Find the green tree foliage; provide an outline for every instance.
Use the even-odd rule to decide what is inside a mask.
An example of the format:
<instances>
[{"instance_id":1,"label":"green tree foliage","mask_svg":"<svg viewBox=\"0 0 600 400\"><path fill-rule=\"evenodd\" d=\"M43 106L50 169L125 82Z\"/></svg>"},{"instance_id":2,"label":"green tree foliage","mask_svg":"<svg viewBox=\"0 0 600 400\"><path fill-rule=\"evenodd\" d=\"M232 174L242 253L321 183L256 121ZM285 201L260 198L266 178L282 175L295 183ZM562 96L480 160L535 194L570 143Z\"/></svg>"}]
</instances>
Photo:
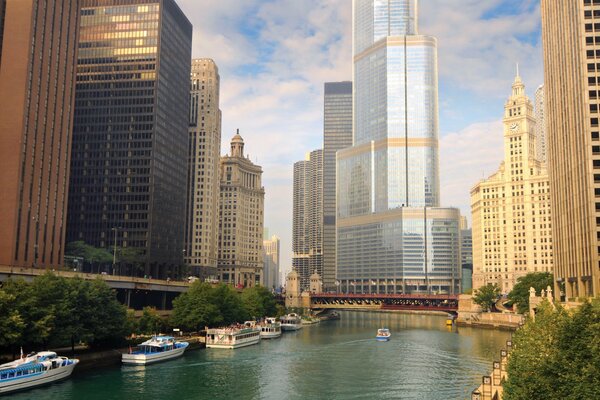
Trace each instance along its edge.
<instances>
[{"instance_id":1,"label":"green tree foliage","mask_svg":"<svg viewBox=\"0 0 600 400\"><path fill-rule=\"evenodd\" d=\"M214 287L208 283L197 281L191 285L189 290L176 298L173 303L173 313L171 319L171 326L189 331L196 331L207 327L223 326L238 322L242 322L253 317L260 318L266 316L276 315L278 311L274 296L265 288L261 287L247 288L241 294L231 286L221 285Z\"/></svg>"},{"instance_id":2,"label":"green tree foliage","mask_svg":"<svg viewBox=\"0 0 600 400\"><path fill-rule=\"evenodd\" d=\"M156 308L152 307L144 307L142 316L139 321L139 332L143 334L156 334L162 331L165 326L163 318L157 313Z\"/></svg>"},{"instance_id":3,"label":"green tree foliage","mask_svg":"<svg viewBox=\"0 0 600 400\"><path fill-rule=\"evenodd\" d=\"M31 284L23 281L8 281L0 291L0 298L7 296L12 299L12 313L18 313L23 323L22 335L11 344L35 348L51 346L73 345L80 341L96 346L111 344L122 340L126 333L126 309L117 300L113 290L111 290L103 280L87 281L79 278L71 279L58 277L50 273L35 278ZM5 318L3 311L0 320Z\"/></svg>"},{"instance_id":4,"label":"green tree foliage","mask_svg":"<svg viewBox=\"0 0 600 400\"><path fill-rule=\"evenodd\" d=\"M529 312L529 291L531 287L535 288L536 293L540 293L542 289L546 289L548 286L553 287L553 275L546 272L539 272L537 273L530 273L525 276L518 278L517 282L510 293L507 295L510 302L516 305L519 313L524 314Z\"/></svg>"},{"instance_id":5,"label":"green tree foliage","mask_svg":"<svg viewBox=\"0 0 600 400\"><path fill-rule=\"evenodd\" d=\"M175 327L189 331L196 331L208 326L214 326L219 318L219 310L214 301L214 290L210 284L198 281L193 283L188 291L178 296L173 302L173 313L171 319L171 324Z\"/></svg>"},{"instance_id":6,"label":"green tree foliage","mask_svg":"<svg viewBox=\"0 0 600 400\"><path fill-rule=\"evenodd\" d=\"M87 244L82 241L78 241L74 242L67 243L65 254L71 256L82 257L86 263L91 265L92 269L96 266L112 263L113 259L113 254L106 249L102 248L97 248Z\"/></svg>"},{"instance_id":7,"label":"green tree foliage","mask_svg":"<svg viewBox=\"0 0 600 400\"><path fill-rule=\"evenodd\" d=\"M254 287L245 289L242 293L242 301L247 314L254 318L261 318L267 316L274 316L277 312L277 304L271 292L266 287L261 286Z\"/></svg>"},{"instance_id":8,"label":"green tree foliage","mask_svg":"<svg viewBox=\"0 0 600 400\"><path fill-rule=\"evenodd\" d=\"M592 303L586 303L574 311L568 312L561 308L555 311L547 301L538 308L535 320L529 320L523 328L516 332L513 338L514 348L509 360L508 369L508 379L504 386L504 399L509 400L534 399L563 400L600 399L600 300L596 300Z\"/></svg>"},{"instance_id":9,"label":"green tree foliage","mask_svg":"<svg viewBox=\"0 0 600 400\"><path fill-rule=\"evenodd\" d=\"M484 311L490 311L497 300L499 296L501 291L497 284L488 284L475 291L475 295L473 297L473 301L480 306L481 306Z\"/></svg>"},{"instance_id":10,"label":"green tree foliage","mask_svg":"<svg viewBox=\"0 0 600 400\"><path fill-rule=\"evenodd\" d=\"M25 324L19 312L12 306L15 300L15 297L0 290L0 347L5 348L11 347L20 340L25 326Z\"/></svg>"}]
</instances>

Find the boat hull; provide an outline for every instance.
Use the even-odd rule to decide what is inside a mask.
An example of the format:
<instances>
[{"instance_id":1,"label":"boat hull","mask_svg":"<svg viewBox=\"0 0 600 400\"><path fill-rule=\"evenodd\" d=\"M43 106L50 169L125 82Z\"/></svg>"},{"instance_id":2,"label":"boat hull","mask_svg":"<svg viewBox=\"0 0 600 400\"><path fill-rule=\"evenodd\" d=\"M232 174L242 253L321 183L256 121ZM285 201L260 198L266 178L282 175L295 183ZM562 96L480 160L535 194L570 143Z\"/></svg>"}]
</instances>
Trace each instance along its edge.
<instances>
[{"instance_id":1,"label":"boat hull","mask_svg":"<svg viewBox=\"0 0 600 400\"><path fill-rule=\"evenodd\" d=\"M260 341L260 335L256 337L256 340L241 342L243 343L227 344L206 344L207 349L208 348L223 349L235 349L248 346L254 345L259 343Z\"/></svg>"},{"instance_id":2,"label":"boat hull","mask_svg":"<svg viewBox=\"0 0 600 400\"><path fill-rule=\"evenodd\" d=\"M272 339L281 337L282 333L282 331L280 330L276 332L262 332L261 330L260 337L262 339Z\"/></svg>"},{"instance_id":3,"label":"boat hull","mask_svg":"<svg viewBox=\"0 0 600 400\"><path fill-rule=\"evenodd\" d=\"M9 381L0 383L0 394L2 394L29 389L40 386L56 382L68 378L72 373L78 361L68 365L47 371L28 377L10 380Z\"/></svg>"},{"instance_id":4,"label":"boat hull","mask_svg":"<svg viewBox=\"0 0 600 400\"><path fill-rule=\"evenodd\" d=\"M187 346L163 352L151 354L122 354L122 363L128 365L146 365L169 360L182 356L187 347Z\"/></svg>"},{"instance_id":5,"label":"boat hull","mask_svg":"<svg viewBox=\"0 0 600 400\"><path fill-rule=\"evenodd\" d=\"M376 339L378 341L385 341L385 342L389 341L391 337L389 336L377 336Z\"/></svg>"}]
</instances>

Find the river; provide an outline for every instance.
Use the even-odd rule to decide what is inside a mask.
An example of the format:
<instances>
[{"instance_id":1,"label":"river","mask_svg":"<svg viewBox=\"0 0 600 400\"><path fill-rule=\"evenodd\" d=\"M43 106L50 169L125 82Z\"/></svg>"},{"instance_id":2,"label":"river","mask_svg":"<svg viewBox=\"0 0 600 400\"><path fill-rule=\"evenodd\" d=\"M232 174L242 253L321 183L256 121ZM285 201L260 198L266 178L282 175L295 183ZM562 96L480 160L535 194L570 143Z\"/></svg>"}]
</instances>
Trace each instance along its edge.
<instances>
[{"instance_id":1,"label":"river","mask_svg":"<svg viewBox=\"0 0 600 400\"><path fill-rule=\"evenodd\" d=\"M510 334L506 332L467 328L446 328L444 316L361 312L341 312L342 320L322 322L293 333L285 333L281 339L263 340L259 345L233 350L210 349L189 351L181 359L145 367L112 367L77 373L68 381L8 396L13 400L34 399L38 400L71 399L75 400L200 399L401 399L437 400L468 399L473 389L479 385L482 376L490 372L493 360L497 359ZM393 338L388 342L376 342L374 337L378 327L389 327Z\"/></svg>"}]
</instances>

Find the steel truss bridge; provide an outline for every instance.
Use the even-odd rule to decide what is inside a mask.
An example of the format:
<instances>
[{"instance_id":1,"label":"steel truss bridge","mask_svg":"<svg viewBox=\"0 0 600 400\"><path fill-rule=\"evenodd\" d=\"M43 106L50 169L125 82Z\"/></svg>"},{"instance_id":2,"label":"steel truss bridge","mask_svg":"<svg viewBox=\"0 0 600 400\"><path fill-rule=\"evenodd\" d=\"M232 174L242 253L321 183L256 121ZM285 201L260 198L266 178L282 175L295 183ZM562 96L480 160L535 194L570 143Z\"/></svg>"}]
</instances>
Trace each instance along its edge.
<instances>
[{"instance_id":1,"label":"steel truss bridge","mask_svg":"<svg viewBox=\"0 0 600 400\"><path fill-rule=\"evenodd\" d=\"M325 293L319 294L311 293L311 309L369 309L419 311L433 311L455 313L458 309L458 295L439 295L417 294L339 294Z\"/></svg>"}]
</instances>

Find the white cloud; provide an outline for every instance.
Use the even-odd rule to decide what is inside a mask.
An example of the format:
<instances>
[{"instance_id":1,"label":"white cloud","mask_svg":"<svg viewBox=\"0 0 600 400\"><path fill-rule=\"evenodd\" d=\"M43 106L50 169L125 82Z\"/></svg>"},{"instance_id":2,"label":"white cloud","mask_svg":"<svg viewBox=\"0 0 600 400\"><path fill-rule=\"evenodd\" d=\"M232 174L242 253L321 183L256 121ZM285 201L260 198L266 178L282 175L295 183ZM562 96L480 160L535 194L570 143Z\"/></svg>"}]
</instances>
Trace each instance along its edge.
<instances>
[{"instance_id":1,"label":"white cloud","mask_svg":"<svg viewBox=\"0 0 600 400\"><path fill-rule=\"evenodd\" d=\"M230 139L238 127L245 140L247 153L263 167L266 193L265 226L282 238L282 266L288 269L291 263L292 187L292 164L304 158L306 152L322 146L323 82L350 80L352 71L351 0L177 0L194 25L193 57L210 57L216 61L221 73L221 107L223 111L222 153L228 152ZM440 92L442 114L467 127L448 133L442 120L441 160L442 198L444 205L457 205L467 212L470 187L485 173L495 171L502 156L502 135L497 122L484 124L474 119L472 111L483 109L499 117L502 113L502 101L509 92L516 62L520 62L523 79L532 88L543 81L540 41L535 39L540 23L537 0L420 0L420 33L438 37L440 83L453 89L452 95ZM498 7L511 8L510 16L506 12L490 17Z\"/></svg>"}]
</instances>

